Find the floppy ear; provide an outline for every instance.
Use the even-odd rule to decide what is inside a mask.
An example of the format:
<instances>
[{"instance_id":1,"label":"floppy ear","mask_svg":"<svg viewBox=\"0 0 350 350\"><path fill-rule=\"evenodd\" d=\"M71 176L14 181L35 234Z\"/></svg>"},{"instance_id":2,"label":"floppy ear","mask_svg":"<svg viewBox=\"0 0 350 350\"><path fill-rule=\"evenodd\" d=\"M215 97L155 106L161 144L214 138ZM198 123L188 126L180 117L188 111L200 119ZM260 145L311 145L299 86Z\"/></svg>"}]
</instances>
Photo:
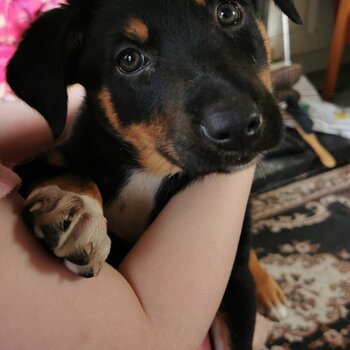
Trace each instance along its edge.
<instances>
[{"instance_id":1,"label":"floppy ear","mask_svg":"<svg viewBox=\"0 0 350 350\"><path fill-rule=\"evenodd\" d=\"M297 24L301 24L303 23L297 10L294 4L294 0L274 0L276 4L281 10L284 13L294 22Z\"/></svg>"},{"instance_id":2,"label":"floppy ear","mask_svg":"<svg viewBox=\"0 0 350 350\"><path fill-rule=\"evenodd\" d=\"M86 13L81 13L80 6L62 5L62 7L50 11L40 16L25 33L14 56L10 61L7 68L7 79L10 86L18 96L44 116L50 126L55 140L61 134L65 126L67 110L67 85L77 82L77 77L71 74L76 71L81 44L79 40L81 28L86 20Z\"/></svg>"}]
</instances>

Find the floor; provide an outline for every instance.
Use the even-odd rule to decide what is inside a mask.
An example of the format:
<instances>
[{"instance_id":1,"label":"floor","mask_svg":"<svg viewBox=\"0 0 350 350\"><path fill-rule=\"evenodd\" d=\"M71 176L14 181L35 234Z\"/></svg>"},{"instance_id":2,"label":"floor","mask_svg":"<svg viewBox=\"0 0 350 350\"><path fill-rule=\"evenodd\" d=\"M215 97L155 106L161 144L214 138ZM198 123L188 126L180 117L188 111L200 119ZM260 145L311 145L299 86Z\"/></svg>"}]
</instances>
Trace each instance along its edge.
<instances>
[{"instance_id":1,"label":"floor","mask_svg":"<svg viewBox=\"0 0 350 350\"><path fill-rule=\"evenodd\" d=\"M348 234L350 202L350 165L344 165L350 163L350 140L337 139L333 136L319 135L320 140L333 151L343 167L332 171L316 170L322 175L304 180L300 180L309 176L320 164L311 158L314 152L307 151L284 157L284 163L279 162L280 167L288 163L288 174L292 173L291 163L299 174L299 179L290 185L256 196L254 206L253 244L263 265L278 281L287 296L289 308L289 316L281 323L276 324L266 350L298 350L313 349L317 350L342 349L350 349L350 300L349 295L350 257ZM341 67L335 97L331 102L344 106L350 106L350 63ZM324 70L307 75L309 79L321 93L326 74ZM282 175L276 176L270 182L285 180L286 171Z\"/></svg>"},{"instance_id":2,"label":"floor","mask_svg":"<svg viewBox=\"0 0 350 350\"><path fill-rule=\"evenodd\" d=\"M350 350L350 247L349 236L350 214L350 165L323 173L317 176L292 183L287 186L273 190L255 197L252 202L253 213L252 242L260 261L266 269L278 282L287 297L288 315L282 322L275 324L267 350L337 350Z\"/></svg>"}]
</instances>

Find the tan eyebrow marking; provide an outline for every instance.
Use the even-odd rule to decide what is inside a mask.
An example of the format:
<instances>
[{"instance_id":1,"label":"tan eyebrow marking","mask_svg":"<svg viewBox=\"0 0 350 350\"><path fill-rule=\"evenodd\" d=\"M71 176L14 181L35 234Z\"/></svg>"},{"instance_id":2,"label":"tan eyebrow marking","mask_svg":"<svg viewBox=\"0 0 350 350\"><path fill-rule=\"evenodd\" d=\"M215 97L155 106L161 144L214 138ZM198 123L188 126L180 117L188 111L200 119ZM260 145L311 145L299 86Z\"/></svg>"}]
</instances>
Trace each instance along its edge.
<instances>
[{"instance_id":1,"label":"tan eyebrow marking","mask_svg":"<svg viewBox=\"0 0 350 350\"><path fill-rule=\"evenodd\" d=\"M148 28L144 22L138 19L134 18L134 19L129 20L124 28L124 32L126 36L133 40L135 40L141 43L143 43L147 41L148 40L149 32Z\"/></svg>"},{"instance_id":2,"label":"tan eyebrow marking","mask_svg":"<svg viewBox=\"0 0 350 350\"><path fill-rule=\"evenodd\" d=\"M206 0L196 0L194 1L198 4L196 5L202 6L206 6L207 2L206 4Z\"/></svg>"}]
</instances>

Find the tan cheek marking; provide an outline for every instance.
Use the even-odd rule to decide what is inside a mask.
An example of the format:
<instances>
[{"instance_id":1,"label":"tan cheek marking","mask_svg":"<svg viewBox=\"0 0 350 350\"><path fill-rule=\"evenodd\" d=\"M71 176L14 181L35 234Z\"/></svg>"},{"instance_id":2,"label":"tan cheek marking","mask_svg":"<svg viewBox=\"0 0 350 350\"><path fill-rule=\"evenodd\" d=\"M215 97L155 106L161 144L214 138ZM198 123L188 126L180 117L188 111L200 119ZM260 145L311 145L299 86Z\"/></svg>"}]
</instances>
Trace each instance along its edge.
<instances>
[{"instance_id":1,"label":"tan cheek marking","mask_svg":"<svg viewBox=\"0 0 350 350\"><path fill-rule=\"evenodd\" d=\"M139 153L139 161L144 168L155 175L165 176L173 173L180 172L179 168L171 163L160 154L157 150L156 143L165 143L160 140L161 135L164 135L163 128L158 125L151 125L147 126L139 125L130 125L124 134L124 138L131 143L132 143Z\"/></svg>"},{"instance_id":2,"label":"tan cheek marking","mask_svg":"<svg viewBox=\"0 0 350 350\"><path fill-rule=\"evenodd\" d=\"M144 169L155 175L166 176L181 171L181 169L171 163L158 152L156 144L164 144L166 140L164 136L164 129L160 124L146 125L142 125L134 124L124 127L120 124L117 114L112 105L110 94L106 88L103 88L99 94L99 99L103 109L110 124L117 133L126 141L132 144L137 150L140 164L144 167Z\"/></svg>"},{"instance_id":3,"label":"tan cheek marking","mask_svg":"<svg viewBox=\"0 0 350 350\"><path fill-rule=\"evenodd\" d=\"M270 41L269 41L265 26L264 25L260 20L257 20L256 22L259 30L263 39L263 40L265 47L267 57L268 67L265 68L259 75L261 80L268 90L272 92L273 89L272 84L270 68L271 60L271 52Z\"/></svg>"},{"instance_id":4,"label":"tan cheek marking","mask_svg":"<svg viewBox=\"0 0 350 350\"><path fill-rule=\"evenodd\" d=\"M206 0L195 0L196 4L200 6L206 6Z\"/></svg>"},{"instance_id":5,"label":"tan cheek marking","mask_svg":"<svg viewBox=\"0 0 350 350\"><path fill-rule=\"evenodd\" d=\"M113 128L115 130L119 132L122 129L117 115L112 105L111 100L110 94L106 88L102 88L102 89L98 95L99 100L107 118L110 124Z\"/></svg>"},{"instance_id":6,"label":"tan cheek marking","mask_svg":"<svg viewBox=\"0 0 350 350\"><path fill-rule=\"evenodd\" d=\"M145 23L138 19L131 19L124 28L124 32L126 36L133 40L135 40L141 43L143 43L147 41L149 36L149 32L148 28Z\"/></svg>"}]
</instances>

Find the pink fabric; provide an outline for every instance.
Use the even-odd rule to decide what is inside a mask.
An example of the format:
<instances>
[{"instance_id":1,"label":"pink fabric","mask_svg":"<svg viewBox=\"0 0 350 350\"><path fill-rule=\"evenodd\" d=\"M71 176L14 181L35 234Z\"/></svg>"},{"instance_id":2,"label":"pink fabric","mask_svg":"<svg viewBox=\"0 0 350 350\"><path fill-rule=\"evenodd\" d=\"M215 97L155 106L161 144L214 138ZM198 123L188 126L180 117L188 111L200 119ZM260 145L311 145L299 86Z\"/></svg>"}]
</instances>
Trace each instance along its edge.
<instances>
[{"instance_id":1,"label":"pink fabric","mask_svg":"<svg viewBox=\"0 0 350 350\"><path fill-rule=\"evenodd\" d=\"M0 164L0 199L1 199L8 195L8 194L19 186L21 181L19 177L10 169Z\"/></svg>"},{"instance_id":2,"label":"pink fabric","mask_svg":"<svg viewBox=\"0 0 350 350\"><path fill-rule=\"evenodd\" d=\"M10 89L6 83L6 75L5 77L6 66L9 60L12 56L20 39L23 32L34 19L42 12L53 8L64 1L58 0L0 0L0 98L1 98L10 93Z\"/></svg>"},{"instance_id":3,"label":"pink fabric","mask_svg":"<svg viewBox=\"0 0 350 350\"><path fill-rule=\"evenodd\" d=\"M207 336L204 342L199 350L209 350L213 349L211 347L209 336Z\"/></svg>"}]
</instances>

